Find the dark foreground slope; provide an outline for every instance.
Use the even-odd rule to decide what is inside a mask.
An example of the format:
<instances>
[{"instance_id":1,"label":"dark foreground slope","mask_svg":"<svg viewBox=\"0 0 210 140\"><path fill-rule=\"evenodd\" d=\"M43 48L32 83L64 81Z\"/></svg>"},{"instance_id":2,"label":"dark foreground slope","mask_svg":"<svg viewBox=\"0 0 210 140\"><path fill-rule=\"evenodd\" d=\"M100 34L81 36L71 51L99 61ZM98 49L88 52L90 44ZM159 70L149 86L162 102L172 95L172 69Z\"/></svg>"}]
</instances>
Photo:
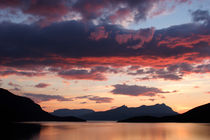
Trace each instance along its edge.
<instances>
[{"instance_id":1,"label":"dark foreground slope","mask_svg":"<svg viewBox=\"0 0 210 140\"><path fill-rule=\"evenodd\" d=\"M149 116L160 117L165 116L176 115L179 113L174 112L170 107L164 104L157 104L155 105L148 106L144 105L139 107L132 107L130 108L126 106L125 105L117 108L105 111L90 113L83 116L80 117L83 118L87 120L119 120L128 118L136 116Z\"/></svg>"},{"instance_id":2,"label":"dark foreground slope","mask_svg":"<svg viewBox=\"0 0 210 140\"><path fill-rule=\"evenodd\" d=\"M52 115L47 112L43 111L39 105L35 103L30 99L28 98L15 95L8 91L4 89L0 88L0 121L3 122L10 122L29 121L83 121L85 120L74 117L59 117Z\"/></svg>"},{"instance_id":3,"label":"dark foreground slope","mask_svg":"<svg viewBox=\"0 0 210 140\"><path fill-rule=\"evenodd\" d=\"M200 106L197 107L190 110L185 113L177 115L164 117L156 117L146 116L140 117L142 116L136 117L134 117L127 119L119 121L120 122L191 122L206 123L210 123L210 103Z\"/></svg>"}]
</instances>

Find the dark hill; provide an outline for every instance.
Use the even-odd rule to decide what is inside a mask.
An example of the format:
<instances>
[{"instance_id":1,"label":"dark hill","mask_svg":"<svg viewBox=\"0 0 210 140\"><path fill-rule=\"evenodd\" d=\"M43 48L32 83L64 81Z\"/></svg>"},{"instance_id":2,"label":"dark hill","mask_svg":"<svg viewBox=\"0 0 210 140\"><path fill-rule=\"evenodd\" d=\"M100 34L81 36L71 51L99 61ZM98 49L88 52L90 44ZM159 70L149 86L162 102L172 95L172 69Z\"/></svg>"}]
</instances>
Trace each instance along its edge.
<instances>
[{"instance_id":1,"label":"dark hill","mask_svg":"<svg viewBox=\"0 0 210 140\"><path fill-rule=\"evenodd\" d=\"M120 122L192 122L209 123L210 121L210 103L200 106L197 107L190 110L185 113L177 115L162 117L155 117L147 116L141 117L143 116L134 117L127 119L119 121Z\"/></svg>"},{"instance_id":2,"label":"dark hill","mask_svg":"<svg viewBox=\"0 0 210 140\"><path fill-rule=\"evenodd\" d=\"M55 111L51 113L53 115L62 117L71 116L79 117L90 113L94 113L96 111L89 109L57 109L59 110L55 110Z\"/></svg>"},{"instance_id":3,"label":"dark hill","mask_svg":"<svg viewBox=\"0 0 210 140\"><path fill-rule=\"evenodd\" d=\"M0 117L0 121L5 122L10 122L29 121L83 121L85 120L74 117L59 117L52 115L47 112L43 111L39 105L35 103L30 99L25 97L18 96L13 94L7 90L0 88L0 109L1 113Z\"/></svg>"},{"instance_id":4,"label":"dark hill","mask_svg":"<svg viewBox=\"0 0 210 140\"><path fill-rule=\"evenodd\" d=\"M135 107L130 108L124 105L120 107L113 109L105 111L100 112L96 112L84 115L80 117L87 120L119 120L128 118L136 116L151 116L160 117L165 116L176 115L179 113L174 112L170 107L164 104L155 104L157 105L145 106L145 105L138 107L135 108Z\"/></svg>"}]
</instances>

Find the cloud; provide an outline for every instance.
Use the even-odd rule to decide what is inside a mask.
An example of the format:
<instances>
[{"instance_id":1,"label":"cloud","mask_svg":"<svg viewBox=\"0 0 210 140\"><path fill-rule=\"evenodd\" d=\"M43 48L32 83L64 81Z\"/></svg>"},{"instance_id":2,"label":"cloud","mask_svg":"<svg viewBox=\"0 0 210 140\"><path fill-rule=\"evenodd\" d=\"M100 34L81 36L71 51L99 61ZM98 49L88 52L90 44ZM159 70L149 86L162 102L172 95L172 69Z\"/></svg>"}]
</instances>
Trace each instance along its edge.
<instances>
[{"instance_id":1,"label":"cloud","mask_svg":"<svg viewBox=\"0 0 210 140\"><path fill-rule=\"evenodd\" d=\"M87 102L80 102L80 104L87 104Z\"/></svg>"},{"instance_id":2,"label":"cloud","mask_svg":"<svg viewBox=\"0 0 210 140\"><path fill-rule=\"evenodd\" d=\"M175 47L166 47L168 46L160 43L162 41L166 41L168 37L174 37L184 38L192 35L192 33L197 34L203 34L198 38L208 38L206 32L210 34L207 29L204 34L202 31L203 26L194 25L194 24L175 26L167 29L155 31L151 41L145 43L143 32L148 32L150 35L151 29L132 31L116 26L105 25L103 29L110 33L108 38L104 38L99 40L94 40L90 39L90 35L93 29L98 27L96 26L90 25L91 28L86 28L85 25L80 22L70 21L72 22L65 22L54 24L44 28L40 28L35 26L12 24L9 23L5 24L0 24L1 33L0 34L0 40L2 45L7 46L0 48L1 60L0 65L20 67L23 66L30 66L33 62L33 65L52 66L52 65L56 66L79 65L79 64L86 65L129 65L135 64L148 65L161 65L157 62L161 61L165 64L180 61L189 62L195 59L204 59L209 56L210 51L209 47L208 39L198 39L198 41L190 47L185 47L185 45L179 45ZM116 39L117 36L133 36L126 39L120 43ZM132 34L137 34L140 32L142 33L142 37L134 37ZM194 37L196 41L198 35ZM120 60L120 63L114 63Z\"/></svg>"},{"instance_id":3,"label":"cloud","mask_svg":"<svg viewBox=\"0 0 210 140\"><path fill-rule=\"evenodd\" d=\"M0 88L1 86L3 81L0 79Z\"/></svg>"},{"instance_id":4,"label":"cloud","mask_svg":"<svg viewBox=\"0 0 210 140\"><path fill-rule=\"evenodd\" d=\"M45 74L45 73L33 71L22 71L10 70L6 70L4 71L0 71L0 76L7 76L12 75L25 76L29 77L40 76L44 76Z\"/></svg>"},{"instance_id":5,"label":"cloud","mask_svg":"<svg viewBox=\"0 0 210 140\"><path fill-rule=\"evenodd\" d=\"M75 19L100 23L101 22L116 23L120 23L124 21L131 22L136 22L147 19L147 17L151 15L155 16L167 11L171 10L176 5L181 3L185 3L189 0L181 1L183 0L172 0L171 4L164 0L146 0L148 1L140 0L131 1L129 0L108 0L104 1L92 0L30 0L26 1L20 0L0 0L0 9L17 9L25 15L31 15L39 19L39 23L43 25L49 24L53 22L57 22L65 20L71 20ZM156 7L165 7L160 9ZM17 13L13 13L14 15Z\"/></svg>"},{"instance_id":6,"label":"cloud","mask_svg":"<svg viewBox=\"0 0 210 140\"><path fill-rule=\"evenodd\" d=\"M34 86L37 88L45 88L49 86L50 86L50 84L44 83L40 83Z\"/></svg>"},{"instance_id":7,"label":"cloud","mask_svg":"<svg viewBox=\"0 0 210 140\"><path fill-rule=\"evenodd\" d=\"M172 80L181 80L183 75L181 73L172 71L169 70L164 68L162 69L149 68L147 69L138 69L134 72L128 72L128 75L146 75L146 76L139 78L135 79L138 80L146 80L157 79Z\"/></svg>"},{"instance_id":8,"label":"cloud","mask_svg":"<svg viewBox=\"0 0 210 140\"><path fill-rule=\"evenodd\" d=\"M208 24L210 20L210 18L209 11L205 10L201 10L199 9L197 10L192 12L192 20L195 22L203 22L204 24Z\"/></svg>"},{"instance_id":9,"label":"cloud","mask_svg":"<svg viewBox=\"0 0 210 140\"><path fill-rule=\"evenodd\" d=\"M135 79L140 81L145 80L154 80L158 79L171 80L175 81L183 79L181 78L183 77L175 74L165 74L163 75L152 75L146 76L142 78L137 78Z\"/></svg>"},{"instance_id":10,"label":"cloud","mask_svg":"<svg viewBox=\"0 0 210 140\"><path fill-rule=\"evenodd\" d=\"M147 29L142 29L138 31L135 32L131 31L129 32L131 33L120 34L116 35L116 38L115 38L118 43L121 44L125 44L132 41L141 41L138 44L129 46L129 45L126 47L130 48L137 49L141 48L144 44L146 42L150 42L152 40L154 33L154 28L149 28Z\"/></svg>"},{"instance_id":11,"label":"cloud","mask_svg":"<svg viewBox=\"0 0 210 140\"><path fill-rule=\"evenodd\" d=\"M12 88L14 89L10 89L14 91L19 91L17 92L21 91L21 89L17 87Z\"/></svg>"},{"instance_id":12,"label":"cloud","mask_svg":"<svg viewBox=\"0 0 210 140\"><path fill-rule=\"evenodd\" d=\"M26 1L18 0L10 0L4 1L6 0L0 0L0 7L3 9L8 8L12 9L17 9L22 12L22 13L28 15L26 14L32 15L39 19L41 24L48 24L52 22L59 21L61 17L68 13L68 8L66 4L65 0L30 0ZM14 15L17 13L13 13Z\"/></svg>"},{"instance_id":13,"label":"cloud","mask_svg":"<svg viewBox=\"0 0 210 140\"><path fill-rule=\"evenodd\" d=\"M158 99L150 98L148 99L140 99L140 101L149 101L153 102Z\"/></svg>"},{"instance_id":14,"label":"cloud","mask_svg":"<svg viewBox=\"0 0 210 140\"><path fill-rule=\"evenodd\" d=\"M0 41L3 47L0 48L0 76L7 76L11 75L26 76L30 77L35 76L43 76L49 73L54 73L63 78L67 79L94 80L103 81L107 79L106 76L107 73L114 73L123 72L116 68L135 65L142 68L135 72L131 68L129 74L130 75L149 74L142 78L143 79L181 80L186 74L195 73L205 73L209 71L207 64L204 66L195 68L198 64L202 65L205 60L209 59L210 49L210 34L209 21L207 24L199 23L192 23L174 26L165 29L157 30L153 28L134 30L130 30L126 29L121 26L106 24L101 24L97 26L93 24L76 21L70 21L66 22L61 22L52 24L48 26L42 27L32 24L34 25L6 23L0 23ZM177 66L180 68L175 71L169 70L168 66L175 65L180 65L180 63L188 65L195 65L192 70L184 70L184 66ZM155 69L157 69L152 72L145 71L143 67L149 67Z\"/></svg>"},{"instance_id":15,"label":"cloud","mask_svg":"<svg viewBox=\"0 0 210 140\"><path fill-rule=\"evenodd\" d=\"M12 82L9 82L8 85L14 87L21 87L21 86Z\"/></svg>"},{"instance_id":16,"label":"cloud","mask_svg":"<svg viewBox=\"0 0 210 140\"><path fill-rule=\"evenodd\" d=\"M88 98L89 100L94 101L97 103L111 103L113 99L114 98L106 97L102 97L95 96Z\"/></svg>"},{"instance_id":17,"label":"cloud","mask_svg":"<svg viewBox=\"0 0 210 140\"><path fill-rule=\"evenodd\" d=\"M77 100L78 99L87 99L91 101L95 101L97 103L110 103L115 99L108 97L103 97L91 95L87 95L83 96L80 96L73 98ZM84 103L83 101L82 103Z\"/></svg>"},{"instance_id":18,"label":"cloud","mask_svg":"<svg viewBox=\"0 0 210 140\"><path fill-rule=\"evenodd\" d=\"M73 79L88 80L92 80L103 81L107 79L104 77L105 76L99 73L94 73L90 72L87 70L65 70L67 71L62 71L58 73L58 75L66 79Z\"/></svg>"},{"instance_id":19,"label":"cloud","mask_svg":"<svg viewBox=\"0 0 210 140\"><path fill-rule=\"evenodd\" d=\"M14 88L12 89L11 90L19 92L20 91L21 91L22 86L21 86L18 84L12 83L14 82L9 82L8 85Z\"/></svg>"},{"instance_id":20,"label":"cloud","mask_svg":"<svg viewBox=\"0 0 210 140\"><path fill-rule=\"evenodd\" d=\"M148 100L153 102L157 99L150 98L152 99L148 99Z\"/></svg>"},{"instance_id":21,"label":"cloud","mask_svg":"<svg viewBox=\"0 0 210 140\"><path fill-rule=\"evenodd\" d=\"M116 69L118 68L113 68L102 66L94 66L96 67L92 67L88 69L76 69L62 70L62 69L54 71L57 72L58 76L59 76L66 79L70 79L87 80L91 80L102 81L107 80L105 76L105 73L117 73L121 70Z\"/></svg>"},{"instance_id":22,"label":"cloud","mask_svg":"<svg viewBox=\"0 0 210 140\"><path fill-rule=\"evenodd\" d=\"M159 93L171 93L168 91L163 91L160 89L153 87L140 86L134 85L130 85L122 84L124 85L118 84L112 86L115 88L111 91L111 93L116 94L122 95L137 96L148 96L152 97L157 95Z\"/></svg>"},{"instance_id":23,"label":"cloud","mask_svg":"<svg viewBox=\"0 0 210 140\"><path fill-rule=\"evenodd\" d=\"M86 95L82 96L78 96L74 98L76 99L89 99L87 98L92 97L92 95Z\"/></svg>"},{"instance_id":24,"label":"cloud","mask_svg":"<svg viewBox=\"0 0 210 140\"><path fill-rule=\"evenodd\" d=\"M110 33L106 32L103 26L96 28L96 31L91 32L90 35L90 39L94 40L98 41L96 40L104 39L108 38L109 34Z\"/></svg>"},{"instance_id":25,"label":"cloud","mask_svg":"<svg viewBox=\"0 0 210 140\"><path fill-rule=\"evenodd\" d=\"M23 95L30 98L36 102L39 102L37 103L42 102L54 100L61 101L73 101L73 99L71 98L67 98L59 95L55 95L41 94L28 93L24 93Z\"/></svg>"},{"instance_id":26,"label":"cloud","mask_svg":"<svg viewBox=\"0 0 210 140\"><path fill-rule=\"evenodd\" d=\"M188 74L195 73L209 73L210 71L210 64L194 64L182 63L178 63L176 64L171 64L166 66L168 67L160 68L149 68L145 69L141 68L140 69L136 69L135 72L128 72L128 75L146 75L146 76L139 78L135 79L138 80L148 80L157 79L172 80L177 81L183 79L184 76Z\"/></svg>"}]
</instances>

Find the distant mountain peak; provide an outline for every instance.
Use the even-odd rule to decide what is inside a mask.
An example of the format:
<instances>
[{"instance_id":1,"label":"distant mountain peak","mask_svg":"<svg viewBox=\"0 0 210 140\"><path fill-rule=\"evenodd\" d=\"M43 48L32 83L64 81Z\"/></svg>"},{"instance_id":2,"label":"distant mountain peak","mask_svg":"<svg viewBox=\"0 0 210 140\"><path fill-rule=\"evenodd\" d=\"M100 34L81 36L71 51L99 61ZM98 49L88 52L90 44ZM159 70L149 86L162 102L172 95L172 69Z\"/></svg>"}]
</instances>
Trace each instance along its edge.
<instances>
[{"instance_id":1,"label":"distant mountain peak","mask_svg":"<svg viewBox=\"0 0 210 140\"><path fill-rule=\"evenodd\" d=\"M181 114L177 114L168 116L161 117L147 116L137 116L131 117L127 119L118 122L191 122L196 123L194 122L201 123L209 123L210 121L210 113L209 115L210 109L210 103L208 103L194 108L190 110L185 113ZM161 103L160 105L162 105Z\"/></svg>"},{"instance_id":2,"label":"distant mountain peak","mask_svg":"<svg viewBox=\"0 0 210 140\"><path fill-rule=\"evenodd\" d=\"M162 104L157 104L155 105L164 106L168 106L164 103L160 103Z\"/></svg>"},{"instance_id":3,"label":"distant mountain peak","mask_svg":"<svg viewBox=\"0 0 210 140\"><path fill-rule=\"evenodd\" d=\"M69 109L63 108L65 109L58 109L53 111L55 112L50 113L56 116L64 117L67 116L73 116L77 117L87 114L95 112L94 110L88 109Z\"/></svg>"},{"instance_id":4,"label":"distant mountain peak","mask_svg":"<svg viewBox=\"0 0 210 140\"><path fill-rule=\"evenodd\" d=\"M159 104L158 102L157 104L151 105L142 105L138 107L150 107L159 106L157 107L161 106L166 107L170 107L168 106L164 103Z\"/></svg>"},{"instance_id":5,"label":"distant mountain peak","mask_svg":"<svg viewBox=\"0 0 210 140\"><path fill-rule=\"evenodd\" d=\"M143 105L139 107L128 107L125 105L123 105L121 106L110 110L97 112L92 113L82 116L81 117L88 120L119 120L131 117L138 116L150 116L159 117L166 116L175 115L179 114L174 111L168 106L164 104L157 104L153 105L147 105L149 106Z\"/></svg>"},{"instance_id":6,"label":"distant mountain peak","mask_svg":"<svg viewBox=\"0 0 210 140\"><path fill-rule=\"evenodd\" d=\"M118 108L129 108L125 105L123 105Z\"/></svg>"},{"instance_id":7,"label":"distant mountain peak","mask_svg":"<svg viewBox=\"0 0 210 140\"><path fill-rule=\"evenodd\" d=\"M124 110L129 108L125 105L122 105L122 106L112 109L113 110Z\"/></svg>"}]
</instances>

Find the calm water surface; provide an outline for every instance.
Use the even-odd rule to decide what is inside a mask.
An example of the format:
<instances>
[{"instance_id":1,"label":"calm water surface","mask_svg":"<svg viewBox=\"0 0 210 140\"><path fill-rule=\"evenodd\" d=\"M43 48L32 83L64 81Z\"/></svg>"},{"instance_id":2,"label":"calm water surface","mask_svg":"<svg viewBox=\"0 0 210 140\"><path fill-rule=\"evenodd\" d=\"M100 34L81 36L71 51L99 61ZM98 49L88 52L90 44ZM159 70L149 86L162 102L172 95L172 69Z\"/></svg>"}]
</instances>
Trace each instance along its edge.
<instances>
[{"instance_id":1,"label":"calm water surface","mask_svg":"<svg viewBox=\"0 0 210 140\"><path fill-rule=\"evenodd\" d=\"M27 140L210 140L210 124L186 123L127 123L105 122L80 122L82 123L74 122L46 122L42 123L38 123L42 126L39 133L33 135Z\"/></svg>"}]
</instances>

